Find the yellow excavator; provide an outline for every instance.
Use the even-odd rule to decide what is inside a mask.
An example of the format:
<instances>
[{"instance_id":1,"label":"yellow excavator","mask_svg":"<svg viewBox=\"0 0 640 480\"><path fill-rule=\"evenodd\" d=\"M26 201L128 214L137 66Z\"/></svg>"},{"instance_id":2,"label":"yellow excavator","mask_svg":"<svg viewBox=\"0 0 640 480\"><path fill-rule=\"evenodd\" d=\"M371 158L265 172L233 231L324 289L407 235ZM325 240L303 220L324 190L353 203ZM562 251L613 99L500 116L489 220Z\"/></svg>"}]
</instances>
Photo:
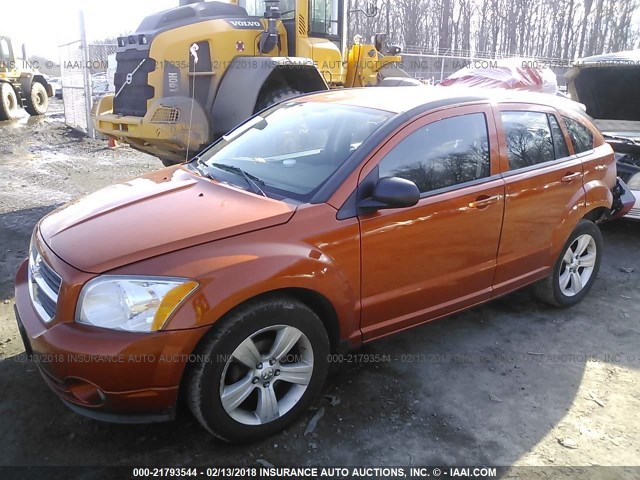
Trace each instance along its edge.
<instances>
[{"instance_id":1,"label":"yellow excavator","mask_svg":"<svg viewBox=\"0 0 640 480\"><path fill-rule=\"evenodd\" d=\"M349 49L346 40L348 14L377 15L377 7L371 3L363 10L345 11L345 0L233 0L229 2L181 0L178 7L145 17L135 33L118 38L117 67L114 80L115 93L101 98L94 109L96 130L136 149L156 156L166 165L181 163L257 112L291 96L333 88L362 87L378 85L414 85L419 83L398 67L400 48L385 45L385 36L379 33L369 45L358 35Z\"/></svg>"}]
</instances>

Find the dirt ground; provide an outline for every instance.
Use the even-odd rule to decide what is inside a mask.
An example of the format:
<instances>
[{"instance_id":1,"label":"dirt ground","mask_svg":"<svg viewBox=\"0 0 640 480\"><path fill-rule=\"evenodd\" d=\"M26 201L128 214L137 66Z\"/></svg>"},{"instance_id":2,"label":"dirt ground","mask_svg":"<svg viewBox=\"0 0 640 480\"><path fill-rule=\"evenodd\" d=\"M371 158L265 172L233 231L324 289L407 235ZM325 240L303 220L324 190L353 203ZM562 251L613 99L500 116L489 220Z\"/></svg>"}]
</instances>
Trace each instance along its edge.
<instances>
[{"instance_id":1,"label":"dirt ground","mask_svg":"<svg viewBox=\"0 0 640 480\"><path fill-rule=\"evenodd\" d=\"M30 234L36 221L56 206L104 186L160 167L159 161L128 149L108 150L104 141L88 140L63 126L61 104L56 102L47 118L0 124L0 465L166 465L189 464L212 465L413 465L455 464L524 465L640 465L640 257L638 251L640 224L622 220L603 226L606 250L599 277L588 299L570 310L558 310L542 306L533 299L529 291L522 291L480 307L365 346L364 352L390 355L391 361L379 363L346 363L332 373L323 398L319 399L305 417L285 432L265 441L245 446L228 446L215 441L185 412L173 423L146 425L120 425L95 422L72 413L48 390L33 364L25 360L13 313L13 275L27 252ZM311 418L323 412L314 431L304 435Z\"/></svg>"}]
</instances>

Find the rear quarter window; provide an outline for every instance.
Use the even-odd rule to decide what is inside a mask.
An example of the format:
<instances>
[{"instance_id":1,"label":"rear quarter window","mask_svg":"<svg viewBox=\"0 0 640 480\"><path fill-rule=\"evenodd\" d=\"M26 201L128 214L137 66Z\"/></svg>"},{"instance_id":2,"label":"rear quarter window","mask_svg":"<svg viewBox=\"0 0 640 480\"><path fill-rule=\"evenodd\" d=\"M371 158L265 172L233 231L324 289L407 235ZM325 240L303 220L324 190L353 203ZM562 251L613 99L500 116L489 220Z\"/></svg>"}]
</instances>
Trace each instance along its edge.
<instances>
[{"instance_id":1,"label":"rear quarter window","mask_svg":"<svg viewBox=\"0 0 640 480\"><path fill-rule=\"evenodd\" d=\"M564 121L570 137L574 150L576 154L592 150L594 147L594 137L590 129L585 126L581 123L569 117L563 116Z\"/></svg>"}]
</instances>

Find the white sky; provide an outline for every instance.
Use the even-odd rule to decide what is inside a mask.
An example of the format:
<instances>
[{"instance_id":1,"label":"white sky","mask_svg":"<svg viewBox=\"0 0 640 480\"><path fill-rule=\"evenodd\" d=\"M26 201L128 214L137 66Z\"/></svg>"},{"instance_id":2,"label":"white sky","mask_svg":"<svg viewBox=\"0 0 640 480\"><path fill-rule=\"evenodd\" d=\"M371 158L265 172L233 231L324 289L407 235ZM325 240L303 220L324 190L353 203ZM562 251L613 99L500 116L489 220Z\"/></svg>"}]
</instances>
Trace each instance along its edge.
<instances>
[{"instance_id":1,"label":"white sky","mask_svg":"<svg viewBox=\"0 0 640 480\"><path fill-rule=\"evenodd\" d=\"M26 44L28 55L42 55L55 61L59 59L58 45L79 39L79 26L78 12L82 8L85 14L85 23L88 40L98 40L134 31L145 16L179 5L179 0L10 0L0 0L2 11L2 34L10 36L14 39L14 47L18 52L22 43ZM634 16L634 25L640 23L640 9Z\"/></svg>"},{"instance_id":2,"label":"white sky","mask_svg":"<svg viewBox=\"0 0 640 480\"><path fill-rule=\"evenodd\" d=\"M179 0L31 0L0 0L2 8L2 34L12 37L15 50L20 51L20 45L25 42L28 55L41 55L55 60L59 57L57 45L79 39L79 10L84 9L86 30L88 40L98 40L134 31L145 16L179 5Z\"/></svg>"}]
</instances>

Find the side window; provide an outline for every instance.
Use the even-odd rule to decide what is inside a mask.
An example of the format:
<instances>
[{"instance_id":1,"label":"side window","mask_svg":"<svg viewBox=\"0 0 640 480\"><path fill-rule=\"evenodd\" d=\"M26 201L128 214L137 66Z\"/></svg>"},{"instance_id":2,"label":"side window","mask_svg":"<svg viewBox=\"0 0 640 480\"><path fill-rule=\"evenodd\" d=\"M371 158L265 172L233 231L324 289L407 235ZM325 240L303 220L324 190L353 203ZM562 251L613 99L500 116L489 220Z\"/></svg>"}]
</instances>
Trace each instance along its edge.
<instances>
[{"instance_id":1,"label":"side window","mask_svg":"<svg viewBox=\"0 0 640 480\"><path fill-rule=\"evenodd\" d=\"M555 115L549 114L548 117L549 123L551 127L552 136L556 159L567 157L569 156L569 151L565 139L564 135L562 131Z\"/></svg>"},{"instance_id":2,"label":"side window","mask_svg":"<svg viewBox=\"0 0 640 480\"><path fill-rule=\"evenodd\" d=\"M1 40L0 38L0 59L8 61L10 60L11 55L8 42L6 39L2 38Z\"/></svg>"},{"instance_id":3,"label":"side window","mask_svg":"<svg viewBox=\"0 0 640 480\"><path fill-rule=\"evenodd\" d=\"M414 181L422 193L490 176L489 140L485 115L481 113L473 113L439 120L420 128L405 138L383 158L379 165L379 177L395 176Z\"/></svg>"},{"instance_id":4,"label":"side window","mask_svg":"<svg viewBox=\"0 0 640 480\"><path fill-rule=\"evenodd\" d=\"M512 170L526 167L550 161L555 159L554 148L547 115L541 112L521 111L503 111L501 115L508 152L509 165Z\"/></svg>"},{"instance_id":5,"label":"side window","mask_svg":"<svg viewBox=\"0 0 640 480\"><path fill-rule=\"evenodd\" d=\"M339 36L339 0L309 0L310 30L310 36L317 35L324 36Z\"/></svg>"},{"instance_id":6,"label":"side window","mask_svg":"<svg viewBox=\"0 0 640 480\"><path fill-rule=\"evenodd\" d=\"M589 129L577 121L565 116L562 116L570 136L573 147L576 154L591 150L593 149L593 135Z\"/></svg>"}]
</instances>

